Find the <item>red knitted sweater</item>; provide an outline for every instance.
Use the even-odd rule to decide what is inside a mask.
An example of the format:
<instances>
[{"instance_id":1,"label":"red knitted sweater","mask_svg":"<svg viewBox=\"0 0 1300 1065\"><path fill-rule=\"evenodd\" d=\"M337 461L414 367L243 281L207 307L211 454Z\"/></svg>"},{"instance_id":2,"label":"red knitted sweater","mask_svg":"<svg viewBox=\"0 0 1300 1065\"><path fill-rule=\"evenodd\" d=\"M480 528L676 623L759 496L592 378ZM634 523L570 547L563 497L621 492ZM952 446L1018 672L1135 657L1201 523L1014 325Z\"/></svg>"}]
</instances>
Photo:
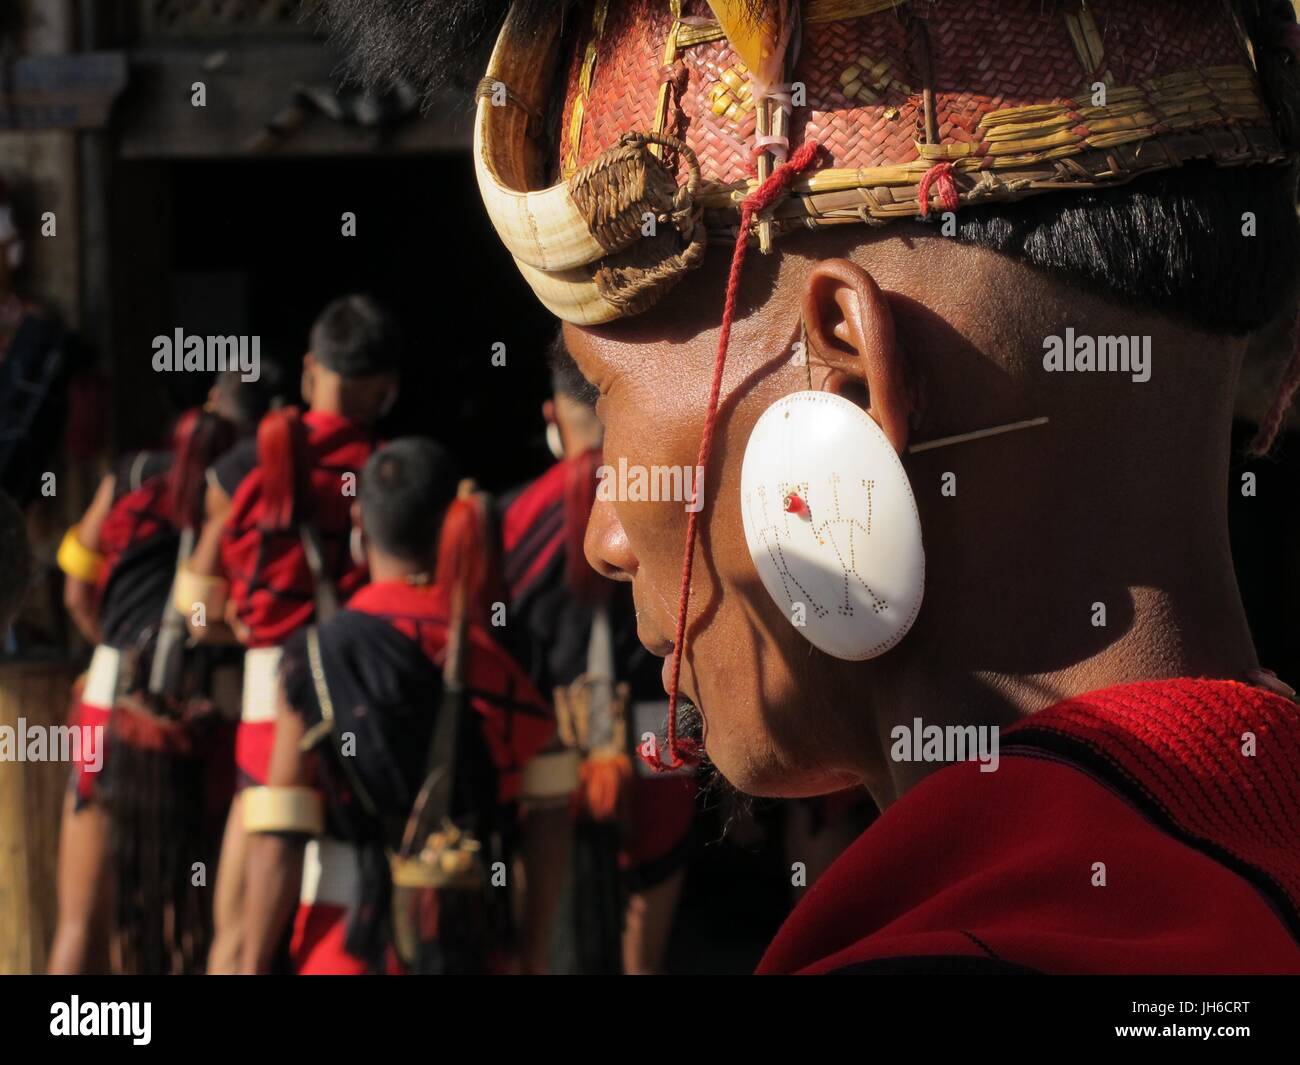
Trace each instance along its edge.
<instances>
[{"instance_id":1,"label":"red knitted sweater","mask_svg":"<svg viewBox=\"0 0 1300 1065\"><path fill-rule=\"evenodd\" d=\"M859 971L1121 973L1300 973L1300 707L1283 697L1235 682L1180 679L1113 687L1062 702L1003 732L998 771L984 774L971 762L950 766L926 778L895 804L813 885L780 930L760 964L759 973Z\"/></svg>"}]
</instances>

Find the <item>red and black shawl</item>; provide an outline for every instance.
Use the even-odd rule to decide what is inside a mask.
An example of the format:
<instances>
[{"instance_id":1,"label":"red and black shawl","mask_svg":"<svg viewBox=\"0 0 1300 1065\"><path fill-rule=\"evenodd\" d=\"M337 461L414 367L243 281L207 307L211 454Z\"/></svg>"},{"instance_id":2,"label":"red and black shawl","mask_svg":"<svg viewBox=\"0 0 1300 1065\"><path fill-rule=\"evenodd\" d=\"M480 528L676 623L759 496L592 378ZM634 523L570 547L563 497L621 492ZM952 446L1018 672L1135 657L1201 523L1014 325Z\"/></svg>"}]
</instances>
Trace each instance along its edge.
<instances>
[{"instance_id":1,"label":"red and black shawl","mask_svg":"<svg viewBox=\"0 0 1300 1065\"><path fill-rule=\"evenodd\" d=\"M923 780L894 805L813 885L769 946L759 973L910 972L997 972L1215 974L1300 972L1300 707L1286 698L1235 682L1180 679L1119 686L1071 699L1033 715L1003 734L998 771L983 774L974 762L948 767Z\"/></svg>"},{"instance_id":2,"label":"red and black shawl","mask_svg":"<svg viewBox=\"0 0 1300 1065\"><path fill-rule=\"evenodd\" d=\"M315 608L315 584L301 541L299 527L269 528L264 510L263 473L254 441L235 448L212 468L214 477L232 499L221 542L221 561L240 622L250 630L249 647L277 646L296 630L311 621ZM355 491L348 492L348 474L355 480L375 446L364 426L338 415L308 411L300 418L306 429L304 476L309 497L307 515L321 535L325 568L342 602L365 582L365 568L352 561L348 546Z\"/></svg>"}]
</instances>

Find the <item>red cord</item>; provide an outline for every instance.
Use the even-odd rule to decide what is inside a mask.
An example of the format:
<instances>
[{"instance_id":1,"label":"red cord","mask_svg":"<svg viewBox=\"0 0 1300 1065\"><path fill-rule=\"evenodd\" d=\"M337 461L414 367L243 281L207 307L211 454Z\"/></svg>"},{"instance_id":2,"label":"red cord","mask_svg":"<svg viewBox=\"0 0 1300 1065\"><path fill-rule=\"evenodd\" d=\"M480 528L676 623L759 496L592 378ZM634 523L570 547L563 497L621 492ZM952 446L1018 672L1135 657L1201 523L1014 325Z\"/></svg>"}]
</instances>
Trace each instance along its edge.
<instances>
[{"instance_id":1,"label":"red cord","mask_svg":"<svg viewBox=\"0 0 1300 1065\"><path fill-rule=\"evenodd\" d=\"M760 186L742 201L740 224L729 276L716 358L707 411L696 465L698 470L706 470L711 452L718 411L723 374L741 274L749 240L749 231L754 216L776 202L795 178L812 164L820 148L817 141L808 141L795 151L786 165L781 166ZM656 772L674 770L684 765L697 763L701 754L699 744L692 740L679 738L677 734L677 713L681 666L684 649L694 551L697 537L699 508L689 513L672 665L667 728L668 762L662 760L657 749L648 755L642 752L642 760Z\"/></svg>"},{"instance_id":2,"label":"red cord","mask_svg":"<svg viewBox=\"0 0 1300 1065\"><path fill-rule=\"evenodd\" d=\"M936 186L941 206L945 211L952 212L957 210L960 205L959 194L953 177L954 163L944 162L935 165L922 176L918 189L918 196L921 218L927 218L930 210L930 192L932 186Z\"/></svg>"}]
</instances>

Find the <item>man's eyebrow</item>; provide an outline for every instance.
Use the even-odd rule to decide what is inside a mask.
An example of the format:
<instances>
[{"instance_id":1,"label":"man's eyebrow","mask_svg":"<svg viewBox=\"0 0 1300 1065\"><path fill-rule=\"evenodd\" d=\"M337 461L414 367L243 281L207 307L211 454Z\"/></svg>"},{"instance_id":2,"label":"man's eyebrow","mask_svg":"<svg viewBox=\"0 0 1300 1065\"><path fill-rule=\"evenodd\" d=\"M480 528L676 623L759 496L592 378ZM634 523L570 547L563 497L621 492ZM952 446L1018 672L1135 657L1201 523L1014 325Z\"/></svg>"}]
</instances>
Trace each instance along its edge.
<instances>
[{"instance_id":1,"label":"man's eyebrow","mask_svg":"<svg viewBox=\"0 0 1300 1065\"><path fill-rule=\"evenodd\" d=\"M564 341L563 332L559 331L551 344L548 353L548 361L551 369L553 389L587 406L594 407L600 396L599 389L585 378Z\"/></svg>"}]
</instances>

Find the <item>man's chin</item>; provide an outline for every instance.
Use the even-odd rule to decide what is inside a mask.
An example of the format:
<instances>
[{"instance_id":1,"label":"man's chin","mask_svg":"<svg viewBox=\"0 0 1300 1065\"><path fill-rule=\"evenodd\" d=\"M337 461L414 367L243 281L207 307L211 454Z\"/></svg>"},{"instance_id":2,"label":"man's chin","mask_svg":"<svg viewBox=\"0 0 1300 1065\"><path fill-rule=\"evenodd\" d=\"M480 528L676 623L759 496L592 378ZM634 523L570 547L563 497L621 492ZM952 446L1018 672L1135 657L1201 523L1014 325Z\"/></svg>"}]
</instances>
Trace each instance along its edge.
<instances>
[{"instance_id":1,"label":"man's chin","mask_svg":"<svg viewBox=\"0 0 1300 1065\"><path fill-rule=\"evenodd\" d=\"M798 799L831 794L857 783L843 774L829 774L822 770L797 767L774 751L767 737L755 736L743 728L737 736L727 732L715 722L705 754L709 767L735 790L753 798ZM684 723L679 716L679 729Z\"/></svg>"}]
</instances>

